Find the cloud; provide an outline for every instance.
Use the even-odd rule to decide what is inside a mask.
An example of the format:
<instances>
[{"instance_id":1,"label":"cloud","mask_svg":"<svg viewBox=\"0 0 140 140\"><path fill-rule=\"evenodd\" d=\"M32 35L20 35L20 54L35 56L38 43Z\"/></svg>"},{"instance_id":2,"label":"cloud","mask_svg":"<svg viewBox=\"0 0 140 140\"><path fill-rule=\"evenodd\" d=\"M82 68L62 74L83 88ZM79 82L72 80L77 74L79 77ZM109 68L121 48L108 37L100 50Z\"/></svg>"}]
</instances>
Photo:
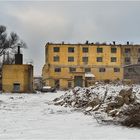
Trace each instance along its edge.
<instances>
[{"instance_id":1,"label":"cloud","mask_svg":"<svg viewBox=\"0 0 140 140\"><path fill-rule=\"evenodd\" d=\"M35 66L35 74L41 74L41 70L44 63L44 46L48 41L53 42L59 42L63 41L71 43L84 42L88 40L91 42L101 41L102 42L108 41L109 42L115 40L121 43L127 42L127 40L138 43L140 42L140 27L139 29L140 21L140 15L139 17L140 9L140 2L88 2L34 2L30 1L30 2L25 1L23 2L1 2L0 7L0 19L1 23L7 26L10 31L14 31L18 33L21 38L29 45L29 49L25 51L25 59L33 59Z\"/></svg>"}]
</instances>

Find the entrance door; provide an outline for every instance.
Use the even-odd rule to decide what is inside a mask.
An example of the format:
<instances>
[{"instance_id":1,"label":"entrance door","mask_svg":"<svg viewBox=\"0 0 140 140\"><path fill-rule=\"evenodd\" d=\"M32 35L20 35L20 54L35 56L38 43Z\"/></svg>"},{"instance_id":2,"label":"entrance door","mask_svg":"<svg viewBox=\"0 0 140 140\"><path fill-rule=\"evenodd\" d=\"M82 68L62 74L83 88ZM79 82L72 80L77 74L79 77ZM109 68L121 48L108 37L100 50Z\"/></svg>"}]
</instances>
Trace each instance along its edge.
<instances>
[{"instance_id":1,"label":"entrance door","mask_svg":"<svg viewBox=\"0 0 140 140\"><path fill-rule=\"evenodd\" d=\"M13 92L20 92L20 84L18 83L14 83L13 86Z\"/></svg>"},{"instance_id":2,"label":"entrance door","mask_svg":"<svg viewBox=\"0 0 140 140\"><path fill-rule=\"evenodd\" d=\"M74 79L74 84L75 88L76 86L83 87L83 77L81 76L75 76Z\"/></svg>"}]
</instances>

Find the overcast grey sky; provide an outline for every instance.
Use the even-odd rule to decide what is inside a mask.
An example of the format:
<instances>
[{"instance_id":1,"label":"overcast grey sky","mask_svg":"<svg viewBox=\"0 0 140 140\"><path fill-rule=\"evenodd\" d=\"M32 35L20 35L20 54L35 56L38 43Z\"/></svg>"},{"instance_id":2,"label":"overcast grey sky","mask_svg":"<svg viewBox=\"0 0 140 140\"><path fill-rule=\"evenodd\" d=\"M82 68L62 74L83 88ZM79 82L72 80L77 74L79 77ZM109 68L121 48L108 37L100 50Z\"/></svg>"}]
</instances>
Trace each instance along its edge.
<instances>
[{"instance_id":1,"label":"overcast grey sky","mask_svg":"<svg viewBox=\"0 0 140 140\"><path fill-rule=\"evenodd\" d=\"M34 63L35 68L35 75L41 75L42 68L44 64L44 47L47 42L61 42L63 41L69 43L84 43L87 39L90 42L110 42L115 41L120 43L124 43L128 41L136 43L140 43L140 1L131 2L133 1L119 2L104 2L102 1L98 2L94 1L84 2L85 1L54 2L42 1L44 2L29 1L31 2L25 1L20 2L16 1L14 2L6 1L0 1L0 24L8 27L8 31L13 31L17 33L28 45L28 49L24 53L24 63L32 59Z\"/></svg>"}]
</instances>

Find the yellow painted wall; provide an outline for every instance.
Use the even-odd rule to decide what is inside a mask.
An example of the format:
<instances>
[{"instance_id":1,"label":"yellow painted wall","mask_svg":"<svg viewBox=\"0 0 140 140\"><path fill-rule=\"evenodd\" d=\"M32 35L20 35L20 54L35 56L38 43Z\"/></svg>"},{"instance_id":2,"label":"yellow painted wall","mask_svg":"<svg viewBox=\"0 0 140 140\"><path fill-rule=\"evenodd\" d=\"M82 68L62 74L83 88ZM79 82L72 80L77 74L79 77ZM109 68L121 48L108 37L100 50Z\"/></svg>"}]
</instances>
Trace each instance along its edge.
<instances>
[{"instance_id":1,"label":"yellow painted wall","mask_svg":"<svg viewBox=\"0 0 140 140\"><path fill-rule=\"evenodd\" d=\"M84 68L87 68L85 67L91 68L91 73L95 75L95 80L104 80L108 79L110 80L114 80L118 79L123 80L123 75L124 57L124 53L123 49L129 46L123 45L106 45L98 44L100 45L92 44L48 44L45 46L46 52L45 50L46 61L42 71L42 75L46 85L54 86L54 80L59 78L60 82L60 87L67 88L68 82L70 80L74 81L74 76L78 74L82 76L85 81L84 73L85 75ZM76 67L76 72L78 73L70 73L69 71L69 67ZM68 47L74 47L75 49L74 53L69 53L68 51ZM54 56L59 56L60 58L59 62L54 62L53 59ZM54 67L61 67L61 72L54 72ZM73 56L74 58L74 62L68 62L68 58L69 56ZM88 57L88 63L82 62L82 57ZM83 46L88 48L88 53L84 53L82 50ZM54 52L53 49L55 47L59 47L61 51L57 52ZM117 52L115 53L111 53L111 47L116 48ZM103 48L103 52L101 53L97 53L97 48ZM101 57L103 58L103 62L97 62L97 57ZM115 62L111 62L111 57L116 57L117 61ZM99 68L103 68L102 67L106 69L106 71L104 72L99 72ZM120 72L114 72L114 68L120 68ZM134 49L132 49L132 54L136 55L137 51ZM135 60L135 63L140 55L137 55L137 58L133 58L133 63ZM138 46L133 46L133 48L135 48ZM135 50L135 53L134 52L133 50Z\"/></svg>"},{"instance_id":2,"label":"yellow painted wall","mask_svg":"<svg viewBox=\"0 0 140 140\"><path fill-rule=\"evenodd\" d=\"M12 65L3 65L2 70L2 88L3 92L13 92L13 84L15 83L19 83L20 85L20 92L33 92L33 66L31 65L18 65L14 64Z\"/></svg>"}]
</instances>

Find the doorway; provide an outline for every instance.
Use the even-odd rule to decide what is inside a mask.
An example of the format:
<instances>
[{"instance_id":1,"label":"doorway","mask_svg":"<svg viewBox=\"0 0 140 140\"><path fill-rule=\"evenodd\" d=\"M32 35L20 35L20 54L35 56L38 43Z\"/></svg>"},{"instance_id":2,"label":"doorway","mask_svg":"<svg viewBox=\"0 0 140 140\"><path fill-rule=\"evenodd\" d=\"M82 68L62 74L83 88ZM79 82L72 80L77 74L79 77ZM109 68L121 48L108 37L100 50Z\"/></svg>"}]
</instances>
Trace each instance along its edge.
<instances>
[{"instance_id":1,"label":"doorway","mask_svg":"<svg viewBox=\"0 0 140 140\"><path fill-rule=\"evenodd\" d=\"M75 76L74 79L74 84L75 88L76 86L83 87L83 77L81 76Z\"/></svg>"}]
</instances>

